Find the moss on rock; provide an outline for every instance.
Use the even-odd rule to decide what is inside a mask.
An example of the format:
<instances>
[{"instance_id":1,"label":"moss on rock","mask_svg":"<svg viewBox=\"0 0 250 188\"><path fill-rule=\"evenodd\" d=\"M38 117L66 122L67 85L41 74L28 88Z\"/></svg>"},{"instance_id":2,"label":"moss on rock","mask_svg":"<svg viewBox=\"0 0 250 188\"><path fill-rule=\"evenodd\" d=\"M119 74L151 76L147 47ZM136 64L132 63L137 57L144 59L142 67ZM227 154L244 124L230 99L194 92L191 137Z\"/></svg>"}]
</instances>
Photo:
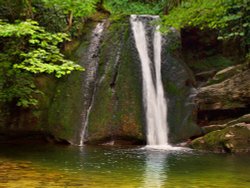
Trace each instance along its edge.
<instances>
[{"instance_id":1,"label":"moss on rock","mask_svg":"<svg viewBox=\"0 0 250 188\"><path fill-rule=\"evenodd\" d=\"M239 123L226 128L222 130L219 130L211 132L202 137L200 137L194 140L190 144L192 148L196 149L212 151L217 152L228 152L233 153L246 152L250 152L250 124L243 123Z\"/></svg>"},{"instance_id":2,"label":"moss on rock","mask_svg":"<svg viewBox=\"0 0 250 188\"><path fill-rule=\"evenodd\" d=\"M110 26L106 34L105 34L101 50L98 74L98 86L96 92L92 109L89 117L88 134L88 143L99 142L103 142L109 140L116 140L120 139L131 140L143 140L144 138L142 123L142 114L143 110L142 108L140 74L140 69L139 62L134 58L135 56L132 49L130 28L127 17L123 21L118 22L114 21Z\"/></svg>"},{"instance_id":3,"label":"moss on rock","mask_svg":"<svg viewBox=\"0 0 250 188\"><path fill-rule=\"evenodd\" d=\"M173 52L168 48L171 43L179 43L176 41L180 41L180 38L178 37L178 33L174 33L168 36L164 36L164 41L162 48L162 80L165 93L167 101L168 113L169 142L173 143L177 143L187 139L195 135L201 135L200 129L195 123L195 113L194 109L195 107L193 99L195 95L196 91L194 88L194 77L191 71L183 61L180 53L177 49Z\"/></svg>"},{"instance_id":4,"label":"moss on rock","mask_svg":"<svg viewBox=\"0 0 250 188\"><path fill-rule=\"evenodd\" d=\"M249 125L250 121L250 114L245 114L247 115L244 115L238 118L228 122L224 124L218 124L206 126L202 127L203 133L207 134L207 133L218 130L221 130L232 125L240 123L248 123Z\"/></svg>"},{"instance_id":5,"label":"moss on rock","mask_svg":"<svg viewBox=\"0 0 250 188\"><path fill-rule=\"evenodd\" d=\"M71 142L71 143L75 143L75 137L76 131L81 125L81 119L82 107L84 102L83 95L84 90L83 88L84 76L85 72L74 72L67 76L62 78L56 82L56 86L48 112L48 122L46 128L49 132L57 137L65 139ZM79 40L82 42L77 41L77 40L70 43L65 46L65 54L72 59L74 59L79 64L84 67L84 57L86 56L86 52L89 45L93 28L95 24L94 22L89 22L91 23L85 25L85 29L83 32L84 35Z\"/></svg>"}]
</instances>

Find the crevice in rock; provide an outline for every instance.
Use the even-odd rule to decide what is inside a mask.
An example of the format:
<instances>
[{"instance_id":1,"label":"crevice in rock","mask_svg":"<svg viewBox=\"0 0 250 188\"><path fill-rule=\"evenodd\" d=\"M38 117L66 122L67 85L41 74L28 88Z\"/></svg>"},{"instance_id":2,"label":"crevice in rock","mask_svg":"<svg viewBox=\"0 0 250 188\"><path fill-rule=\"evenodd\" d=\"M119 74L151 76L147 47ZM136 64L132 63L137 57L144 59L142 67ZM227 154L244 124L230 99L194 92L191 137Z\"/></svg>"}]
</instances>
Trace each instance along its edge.
<instances>
[{"instance_id":1,"label":"crevice in rock","mask_svg":"<svg viewBox=\"0 0 250 188\"><path fill-rule=\"evenodd\" d=\"M225 143L222 143L223 150L227 153L232 153L231 149L227 147Z\"/></svg>"},{"instance_id":2,"label":"crevice in rock","mask_svg":"<svg viewBox=\"0 0 250 188\"><path fill-rule=\"evenodd\" d=\"M246 107L247 108L224 109L210 110L208 110L198 111L197 117L197 121L199 126L206 126L212 123L213 121L213 124L224 123L223 121L225 121L233 119L238 118L246 114L250 113L250 107Z\"/></svg>"},{"instance_id":3,"label":"crevice in rock","mask_svg":"<svg viewBox=\"0 0 250 188\"><path fill-rule=\"evenodd\" d=\"M117 52L114 65L114 69L110 85L110 87L113 91L115 87L116 86L116 82L118 78L120 65L121 63L120 59L122 46L123 46L124 38L124 36L122 40L122 41L119 46Z\"/></svg>"},{"instance_id":4,"label":"crevice in rock","mask_svg":"<svg viewBox=\"0 0 250 188\"><path fill-rule=\"evenodd\" d=\"M115 66L114 71L114 75L113 73L112 79L110 84L110 88L113 89L115 88L118 75L118 74L120 63L119 59Z\"/></svg>"}]
</instances>

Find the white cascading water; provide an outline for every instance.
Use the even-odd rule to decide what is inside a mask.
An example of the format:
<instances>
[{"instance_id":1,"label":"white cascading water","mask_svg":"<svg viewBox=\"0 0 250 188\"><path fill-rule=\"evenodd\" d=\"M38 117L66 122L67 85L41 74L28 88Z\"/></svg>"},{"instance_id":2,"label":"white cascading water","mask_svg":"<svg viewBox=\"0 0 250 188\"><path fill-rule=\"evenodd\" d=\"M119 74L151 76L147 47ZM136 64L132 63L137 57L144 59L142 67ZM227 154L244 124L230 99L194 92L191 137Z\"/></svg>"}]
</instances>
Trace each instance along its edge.
<instances>
[{"instance_id":1,"label":"white cascading water","mask_svg":"<svg viewBox=\"0 0 250 188\"><path fill-rule=\"evenodd\" d=\"M168 135L167 112L167 103L164 94L163 86L161 78L161 43L162 39L161 35L159 31L159 26L154 26L153 50L153 58L151 61L149 54L148 44L146 28L149 26L153 27L149 22L160 18L157 16L143 16L131 15L130 19L137 49L140 57L142 70L143 88L143 99L146 113L147 131L147 145L152 146L156 146L163 145L168 146ZM155 70L155 75L153 72L152 66Z\"/></svg>"},{"instance_id":2,"label":"white cascading water","mask_svg":"<svg viewBox=\"0 0 250 188\"><path fill-rule=\"evenodd\" d=\"M84 97L85 101L84 108L82 114L82 127L80 133L80 141L79 146L83 146L85 140L86 132L87 124L88 126L89 116L90 112L93 105L96 86L92 87L91 86L92 84L96 85L95 83L98 65L99 58L98 56L99 48L105 25L105 21L102 22L97 24L94 30L93 31L91 40L90 45L88 49L88 57L84 60L87 62L85 66L86 71L85 74L86 74L84 80Z\"/></svg>"}]
</instances>

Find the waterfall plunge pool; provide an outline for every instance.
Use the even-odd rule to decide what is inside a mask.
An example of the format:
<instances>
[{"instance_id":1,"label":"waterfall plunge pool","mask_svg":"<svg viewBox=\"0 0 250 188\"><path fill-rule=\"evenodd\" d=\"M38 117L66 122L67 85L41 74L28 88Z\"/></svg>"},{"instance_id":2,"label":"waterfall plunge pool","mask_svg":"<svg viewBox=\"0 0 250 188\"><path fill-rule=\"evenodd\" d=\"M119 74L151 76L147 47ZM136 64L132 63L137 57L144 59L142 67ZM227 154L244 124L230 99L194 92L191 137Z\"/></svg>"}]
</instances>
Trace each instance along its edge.
<instances>
[{"instance_id":1,"label":"waterfall plunge pool","mask_svg":"<svg viewBox=\"0 0 250 188\"><path fill-rule=\"evenodd\" d=\"M102 187L115 188L120 187L129 188L178 187L238 187L250 187L250 175L249 177L250 168L249 155L217 154L199 152L191 150L154 150L137 147L91 146L77 147L70 146L68 147L45 145L40 146L36 145L1 145L0 156L0 187L12 188L17 187L34 187L38 188L71 187L86 187L91 188Z\"/></svg>"}]
</instances>

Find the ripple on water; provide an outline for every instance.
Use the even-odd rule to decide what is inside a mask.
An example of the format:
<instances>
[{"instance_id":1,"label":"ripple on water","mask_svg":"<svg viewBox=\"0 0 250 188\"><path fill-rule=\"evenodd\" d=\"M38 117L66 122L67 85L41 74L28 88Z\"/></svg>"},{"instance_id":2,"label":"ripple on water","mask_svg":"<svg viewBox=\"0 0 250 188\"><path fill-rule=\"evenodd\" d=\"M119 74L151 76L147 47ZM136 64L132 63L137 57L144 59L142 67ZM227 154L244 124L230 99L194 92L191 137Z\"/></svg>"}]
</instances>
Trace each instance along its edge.
<instances>
[{"instance_id":1,"label":"ripple on water","mask_svg":"<svg viewBox=\"0 0 250 188\"><path fill-rule=\"evenodd\" d=\"M0 187L7 188L17 188L28 187L43 188L66 187L90 188L103 187L113 188L120 187L128 188L132 187L139 188L164 187L203 187L234 187L241 188L250 187L250 179L249 174L250 168L249 159L249 155L235 155L202 153L197 153L196 151L183 149L179 150L167 150L136 147L132 148L96 147L85 147L80 149L72 147L51 147L40 146L36 147L18 148L11 147L1 148L0 153Z\"/></svg>"}]
</instances>

